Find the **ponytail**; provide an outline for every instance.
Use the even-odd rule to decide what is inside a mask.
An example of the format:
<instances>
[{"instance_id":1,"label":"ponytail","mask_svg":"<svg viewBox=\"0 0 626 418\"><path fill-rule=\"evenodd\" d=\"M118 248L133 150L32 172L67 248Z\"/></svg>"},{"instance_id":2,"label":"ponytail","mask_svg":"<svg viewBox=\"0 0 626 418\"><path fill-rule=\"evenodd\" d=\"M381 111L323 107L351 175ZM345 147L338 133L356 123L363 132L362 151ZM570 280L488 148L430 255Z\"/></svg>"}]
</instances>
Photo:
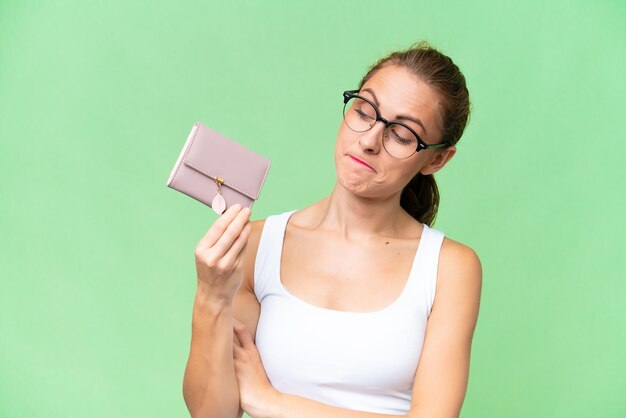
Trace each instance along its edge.
<instances>
[{"instance_id":1,"label":"ponytail","mask_svg":"<svg viewBox=\"0 0 626 418\"><path fill-rule=\"evenodd\" d=\"M360 82L359 89L363 86L372 75L385 66L390 65L402 67L407 69L421 80L435 89L438 94L440 103L442 126L442 134L439 142L455 145L461 137L468 121L470 112L470 100L464 76L456 64L447 56L432 47L427 42L423 41L406 50L393 52L374 64ZM418 173L404 188L401 197L401 206L415 219L430 226L434 223L439 203L439 192L433 175L423 175Z\"/></svg>"},{"instance_id":2,"label":"ponytail","mask_svg":"<svg viewBox=\"0 0 626 418\"><path fill-rule=\"evenodd\" d=\"M406 211L414 218L420 222L432 227L436 217L440 198L438 188L433 174L425 175L418 172L405 187L402 192L400 202L402 208Z\"/></svg>"}]
</instances>

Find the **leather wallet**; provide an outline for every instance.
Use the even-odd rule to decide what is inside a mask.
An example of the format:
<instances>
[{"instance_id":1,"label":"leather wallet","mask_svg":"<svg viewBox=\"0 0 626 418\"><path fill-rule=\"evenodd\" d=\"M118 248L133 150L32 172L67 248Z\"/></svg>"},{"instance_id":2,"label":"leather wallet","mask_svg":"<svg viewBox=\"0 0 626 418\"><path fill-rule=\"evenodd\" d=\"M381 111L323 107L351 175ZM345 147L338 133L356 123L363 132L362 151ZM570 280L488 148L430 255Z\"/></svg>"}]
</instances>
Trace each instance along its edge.
<instances>
[{"instance_id":1,"label":"leather wallet","mask_svg":"<svg viewBox=\"0 0 626 418\"><path fill-rule=\"evenodd\" d=\"M167 186L191 197L212 208L216 213L221 214L229 207L237 203L249 208L258 198L270 168L271 161L264 157L198 122L193 127L173 168L167 182Z\"/></svg>"}]
</instances>

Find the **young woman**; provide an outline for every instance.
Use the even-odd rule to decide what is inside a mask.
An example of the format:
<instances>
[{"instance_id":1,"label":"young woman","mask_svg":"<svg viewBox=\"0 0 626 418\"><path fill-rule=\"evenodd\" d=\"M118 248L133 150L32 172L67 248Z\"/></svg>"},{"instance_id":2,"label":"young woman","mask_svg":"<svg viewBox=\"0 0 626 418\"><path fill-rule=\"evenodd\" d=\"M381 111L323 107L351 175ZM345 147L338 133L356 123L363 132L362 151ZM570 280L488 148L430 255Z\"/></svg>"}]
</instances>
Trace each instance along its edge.
<instances>
[{"instance_id":1,"label":"young woman","mask_svg":"<svg viewBox=\"0 0 626 418\"><path fill-rule=\"evenodd\" d=\"M443 232L432 228L440 197L433 177L453 156L468 119L470 103L464 77L452 60L423 42L407 50L395 52L377 62L363 78L358 89L343 92L344 116L335 145L336 184L328 197L301 210L270 216L266 220L250 222L249 208L231 207L211 227L195 249L198 287L193 310L191 349L183 386L185 400L193 417L239 418L244 410L253 418L356 418L393 416L458 418L468 383L471 344L479 310L482 276L480 261L471 248L444 236Z\"/></svg>"}]
</instances>

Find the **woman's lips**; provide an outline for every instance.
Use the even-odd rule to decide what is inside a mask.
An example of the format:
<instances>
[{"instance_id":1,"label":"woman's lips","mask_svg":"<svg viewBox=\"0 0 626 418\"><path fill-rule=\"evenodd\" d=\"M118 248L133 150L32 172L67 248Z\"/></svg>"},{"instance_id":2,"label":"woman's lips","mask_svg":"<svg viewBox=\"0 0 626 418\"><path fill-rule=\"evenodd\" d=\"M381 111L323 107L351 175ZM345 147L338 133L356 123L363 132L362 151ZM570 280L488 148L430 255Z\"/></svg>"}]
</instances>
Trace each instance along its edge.
<instances>
[{"instance_id":1,"label":"woman's lips","mask_svg":"<svg viewBox=\"0 0 626 418\"><path fill-rule=\"evenodd\" d=\"M376 170L368 164L361 160L353 156L348 154L349 157L354 161L366 167L375 172L376 172Z\"/></svg>"}]
</instances>

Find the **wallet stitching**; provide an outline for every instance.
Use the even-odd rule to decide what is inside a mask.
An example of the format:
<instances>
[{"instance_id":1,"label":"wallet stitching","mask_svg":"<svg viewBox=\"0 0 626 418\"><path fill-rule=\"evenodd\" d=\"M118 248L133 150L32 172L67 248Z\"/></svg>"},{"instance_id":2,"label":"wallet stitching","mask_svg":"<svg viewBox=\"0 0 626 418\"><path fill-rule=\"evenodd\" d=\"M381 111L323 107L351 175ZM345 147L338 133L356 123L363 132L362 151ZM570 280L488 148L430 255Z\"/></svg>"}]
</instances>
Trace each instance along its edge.
<instances>
[{"instance_id":1,"label":"wallet stitching","mask_svg":"<svg viewBox=\"0 0 626 418\"><path fill-rule=\"evenodd\" d=\"M237 187L228 182L224 182L224 184L233 189L241 193L254 200L258 199L258 192L256 195L253 193L248 192L250 191L245 191L240 188ZM198 167L189 161L187 161L186 164L214 179L218 176L214 174L203 169L199 167ZM265 178L266 177L264 177L263 182ZM259 190L260 192L260 187Z\"/></svg>"}]
</instances>

